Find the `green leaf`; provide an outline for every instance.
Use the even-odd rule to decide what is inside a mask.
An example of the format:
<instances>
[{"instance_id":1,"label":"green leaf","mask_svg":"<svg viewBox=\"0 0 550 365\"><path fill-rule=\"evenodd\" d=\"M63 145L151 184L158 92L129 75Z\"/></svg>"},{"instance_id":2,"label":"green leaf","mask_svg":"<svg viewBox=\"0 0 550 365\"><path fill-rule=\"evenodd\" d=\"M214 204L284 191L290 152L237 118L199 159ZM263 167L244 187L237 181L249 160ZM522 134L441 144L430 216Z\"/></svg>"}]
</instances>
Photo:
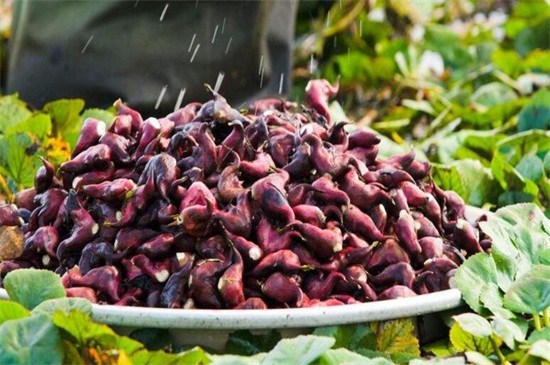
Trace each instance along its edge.
<instances>
[{"instance_id":1,"label":"green leaf","mask_svg":"<svg viewBox=\"0 0 550 365\"><path fill-rule=\"evenodd\" d=\"M419 100L419 101L408 99L404 99L401 104L405 107L428 114L436 116L436 112L434 109L431 104L424 100Z\"/></svg>"},{"instance_id":2,"label":"green leaf","mask_svg":"<svg viewBox=\"0 0 550 365\"><path fill-rule=\"evenodd\" d=\"M504 303L505 307L517 313L537 314L550 306L550 266L542 265L534 265L530 270L515 281L510 288L504 295Z\"/></svg>"},{"instance_id":3,"label":"green leaf","mask_svg":"<svg viewBox=\"0 0 550 365\"><path fill-rule=\"evenodd\" d=\"M49 317L45 315L39 315L17 320L8 321L0 326L0 364L61 364L63 359L63 351L58 330L52 323Z\"/></svg>"},{"instance_id":4,"label":"green leaf","mask_svg":"<svg viewBox=\"0 0 550 365\"><path fill-rule=\"evenodd\" d=\"M484 306L481 301L482 292L487 283L497 283L497 270L496 265L492 257L485 253L480 253L470 257L458 268L454 277L454 281L460 291L465 302L476 312L480 314L487 313Z\"/></svg>"},{"instance_id":5,"label":"green leaf","mask_svg":"<svg viewBox=\"0 0 550 365\"><path fill-rule=\"evenodd\" d=\"M56 311L60 310L67 314L72 310L75 309L87 314L91 315L93 309L92 304L88 301L84 299L80 298L58 298L56 299L52 299L46 300L42 302L32 310L32 315L39 314L46 314L53 315Z\"/></svg>"},{"instance_id":6,"label":"green leaf","mask_svg":"<svg viewBox=\"0 0 550 365\"><path fill-rule=\"evenodd\" d=\"M537 182L542 179L545 173L544 168L543 161L539 157L531 155L527 155L523 157L515 168L522 176L527 178L532 181Z\"/></svg>"},{"instance_id":7,"label":"green leaf","mask_svg":"<svg viewBox=\"0 0 550 365\"><path fill-rule=\"evenodd\" d=\"M83 111L81 118L84 122L87 118L94 118L100 120L104 122L109 126L113 120L115 116L115 114L108 110L101 109L95 108L89 108Z\"/></svg>"},{"instance_id":8,"label":"green leaf","mask_svg":"<svg viewBox=\"0 0 550 365\"><path fill-rule=\"evenodd\" d=\"M546 17L532 26L527 27L518 33L514 41L514 46L517 52L523 57L533 50L538 49L549 49L550 45L550 41L548 29L550 29L550 17Z\"/></svg>"},{"instance_id":9,"label":"green leaf","mask_svg":"<svg viewBox=\"0 0 550 365\"><path fill-rule=\"evenodd\" d=\"M319 360L319 365L338 365L342 364L351 365L391 365L394 363L382 357L370 359L372 358L365 357L361 355L344 348L340 348L336 349L331 349L322 354Z\"/></svg>"},{"instance_id":10,"label":"green leaf","mask_svg":"<svg viewBox=\"0 0 550 365\"><path fill-rule=\"evenodd\" d=\"M529 355L537 357L543 359L547 361L550 361L550 341L544 340L538 340L532 344L530 349L528 353L529 353Z\"/></svg>"},{"instance_id":11,"label":"green leaf","mask_svg":"<svg viewBox=\"0 0 550 365\"><path fill-rule=\"evenodd\" d=\"M491 58L492 62L501 70L508 75L515 79L523 72L524 64L520 56L515 50L509 50L497 49L492 53Z\"/></svg>"},{"instance_id":12,"label":"green leaf","mask_svg":"<svg viewBox=\"0 0 550 365\"><path fill-rule=\"evenodd\" d=\"M265 353L261 353L253 356L248 357L236 355L210 355L210 361L209 365L259 365L265 357L266 355Z\"/></svg>"},{"instance_id":13,"label":"green leaf","mask_svg":"<svg viewBox=\"0 0 550 365\"><path fill-rule=\"evenodd\" d=\"M8 273L4 279L3 284L10 298L15 301L21 304L26 308L31 310L45 300L65 297L65 290L58 275L48 270L24 269L20 269Z\"/></svg>"},{"instance_id":14,"label":"green leaf","mask_svg":"<svg viewBox=\"0 0 550 365\"><path fill-rule=\"evenodd\" d=\"M457 321L451 328L450 333L450 339L452 344L457 350L462 352L467 351L474 351L482 353L484 355L489 355L493 353L493 348L490 341L488 336L486 337L478 337L466 331L462 328Z\"/></svg>"},{"instance_id":15,"label":"green leaf","mask_svg":"<svg viewBox=\"0 0 550 365\"><path fill-rule=\"evenodd\" d=\"M519 132L535 129L546 130L550 128L550 91L546 89L542 89L533 95L530 102L522 108L518 116L518 130Z\"/></svg>"},{"instance_id":16,"label":"green leaf","mask_svg":"<svg viewBox=\"0 0 550 365\"><path fill-rule=\"evenodd\" d=\"M533 343L541 339L548 341L550 341L550 327L545 327L540 330L534 330L529 336L527 340L527 342L532 344Z\"/></svg>"},{"instance_id":17,"label":"green leaf","mask_svg":"<svg viewBox=\"0 0 550 365\"><path fill-rule=\"evenodd\" d=\"M513 318L515 314L503 308L503 294L500 290L497 284L490 282L484 285L481 291L480 300L482 304L494 314L497 315L497 314L505 318Z\"/></svg>"},{"instance_id":18,"label":"green leaf","mask_svg":"<svg viewBox=\"0 0 550 365\"><path fill-rule=\"evenodd\" d=\"M39 158L39 142L26 133L14 133L0 139L0 173L12 179L18 185L22 187L31 187L34 182L34 176L37 170L42 164Z\"/></svg>"},{"instance_id":19,"label":"green leaf","mask_svg":"<svg viewBox=\"0 0 550 365\"><path fill-rule=\"evenodd\" d=\"M31 316L30 315L30 312L20 304L16 302L5 300L0 300L0 325L9 320L15 320Z\"/></svg>"},{"instance_id":20,"label":"green leaf","mask_svg":"<svg viewBox=\"0 0 550 365\"><path fill-rule=\"evenodd\" d=\"M465 354L466 359L468 360L468 364L481 365L494 365L494 362L484 355L478 352L474 351L466 351Z\"/></svg>"},{"instance_id":21,"label":"green leaf","mask_svg":"<svg viewBox=\"0 0 550 365\"><path fill-rule=\"evenodd\" d=\"M463 357L461 356L462 357L442 358L420 359L415 359L409 362L409 365L465 365L466 363Z\"/></svg>"},{"instance_id":22,"label":"green leaf","mask_svg":"<svg viewBox=\"0 0 550 365\"><path fill-rule=\"evenodd\" d=\"M529 179L525 178L511 165L507 162L501 154L495 154L491 163L491 170L495 178L500 184L503 190L508 191L515 191L523 193L531 196L526 198L533 202L537 197L539 193L539 188L534 182Z\"/></svg>"},{"instance_id":23,"label":"green leaf","mask_svg":"<svg viewBox=\"0 0 550 365\"><path fill-rule=\"evenodd\" d=\"M258 353L267 352L274 348L277 343L282 339L281 335L277 330L273 330L265 334L253 334L247 330L240 330L230 334L226 343L225 349L225 353L250 356Z\"/></svg>"},{"instance_id":24,"label":"green leaf","mask_svg":"<svg viewBox=\"0 0 550 365\"><path fill-rule=\"evenodd\" d=\"M445 338L438 341L429 344L422 347L423 352L433 354L438 357L449 357L455 355L457 351L452 346L447 338Z\"/></svg>"},{"instance_id":25,"label":"green leaf","mask_svg":"<svg viewBox=\"0 0 550 365\"><path fill-rule=\"evenodd\" d=\"M25 103L19 99L17 94L11 94L13 95L0 96L0 134L5 133L5 130L11 126L25 120L29 118L32 114L27 108Z\"/></svg>"},{"instance_id":26,"label":"green leaf","mask_svg":"<svg viewBox=\"0 0 550 365\"><path fill-rule=\"evenodd\" d=\"M32 116L25 120L15 124L6 129L5 135L8 135L18 133L27 133L34 136L44 144L51 133L51 120L49 115L39 113Z\"/></svg>"},{"instance_id":27,"label":"green leaf","mask_svg":"<svg viewBox=\"0 0 550 365\"><path fill-rule=\"evenodd\" d=\"M83 110L85 103L82 99L59 99L46 104L43 109L43 111L51 115L54 127L54 131L61 132L74 129L81 120L80 113Z\"/></svg>"},{"instance_id":28,"label":"green leaf","mask_svg":"<svg viewBox=\"0 0 550 365\"><path fill-rule=\"evenodd\" d=\"M291 339L283 339L276 345L274 349L269 352L261 362L262 365L281 364L287 364L291 363L297 365L304 365L309 364L319 358L323 353L334 345L335 341L333 338L310 335L306 336L301 335Z\"/></svg>"},{"instance_id":29,"label":"green leaf","mask_svg":"<svg viewBox=\"0 0 550 365\"><path fill-rule=\"evenodd\" d=\"M72 310L67 313L60 311L55 312L52 317L53 323L58 327L63 330L64 338L66 337L79 346L84 347L88 347L92 344L106 350L113 349L120 350L124 350L127 355L131 357L138 351L144 350L144 346L138 342L127 337L118 335L110 328L103 324L94 323L88 314L76 310Z\"/></svg>"},{"instance_id":30,"label":"green leaf","mask_svg":"<svg viewBox=\"0 0 550 365\"><path fill-rule=\"evenodd\" d=\"M153 328L140 328L131 332L129 337L143 344L147 349L152 351L157 350L161 350L167 348L169 348L172 342L170 335L169 329Z\"/></svg>"},{"instance_id":31,"label":"green leaf","mask_svg":"<svg viewBox=\"0 0 550 365\"><path fill-rule=\"evenodd\" d=\"M458 323L462 329L476 337L487 337L491 335L492 331L491 324L483 317L474 313L465 313L451 317Z\"/></svg>"},{"instance_id":32,"label":"green leaf","mask_svg":"<svg viewBox=\"0 0 550 365\"><path fill-rule=\"evenodd\" d=\"M359 324L355 325L347 325L324 327L315 328L313 335L333 337L337 340L333 348L347 348L353 351L357 351L361 349L377 350L376 336L370 327L364 324Z\"/></svg>"},{"instance_id":33,"label":"green leaf","mask_svg":"<svg viewBox=\"0 0 550 365\"><path fill-rule=\"evenodd\" d=\"M415 357L420 357L420 351L418 338L415 335L415 329L413 321L409 318L381 322L375 331L377 336L377 347L378 351L384 352L392 356L392 358L396 355L406 354Z\"/></svg>"},{"instance_id":34,"label":"green leaf","mask_svg":"<svg viewBox=\"0 0 550 365\"><path fill-rule=\"evenodd\" d=\"M139 350L130 357L131 363L134 365L153 365L157 364L170 365L193 365L206 364L210 363L210 359L204 350L199 347L195 347L187 351L177 354L172 354L161 351L155 351Z\"/></svg>"},{"instance_id":35,"label":"green leaf","mask_svg":"<svg viewBox=\"0 0 550 365\"><path fill-rule=\"evenodd\" d=\"M499 82L493 82L480 86L472 95L470 99L472 103L481 105L486 108L488 108L516 99L517 95L512 88L503 83Z\"/></svg>"},{"instance_id":36,"label":"green leaf","mask_svg":"<svg viewBox=\"0 0 550 365\"><path fill-rule=\"evenodd\" d=\"M517 323L512 320L506 319L498 315L493 318L492 324L493 332L504 341L505 344L511 349L516 349L516 344L524 341L527 331L527 323L524 321L517 321ZM523 325L518 324L522 323Z\"/></svg>"}]
</instances>

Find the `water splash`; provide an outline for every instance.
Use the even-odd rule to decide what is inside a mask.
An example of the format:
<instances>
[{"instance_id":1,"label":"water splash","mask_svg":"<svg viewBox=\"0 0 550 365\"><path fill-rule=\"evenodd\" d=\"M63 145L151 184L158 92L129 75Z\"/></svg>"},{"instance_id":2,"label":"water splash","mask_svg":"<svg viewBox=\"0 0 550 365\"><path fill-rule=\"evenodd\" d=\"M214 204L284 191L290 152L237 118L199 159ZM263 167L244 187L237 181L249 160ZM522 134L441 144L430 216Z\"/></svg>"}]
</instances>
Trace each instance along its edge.
<instances>
[{"instance_id":1,"label":"water splash","mask_svg":"<svg viewBox=\"0 0 550 365\"><path fill-rule=\"evenodd\" d=\"M213 35L211 42L213 44L214 44L216 36L219 26L217 25L216 25Z\"/></svg>"},{"instance_id":2,"label":"water splash","mask_svg":"<svg viewBox=\"0 0 550 365\"><path fill-rule=\"evenodd\" d=\"M86 43L81 51L81 54L83 54L86 50L93 39L94 38L94 34L93 36L92 34Z\"/></svg>"},{"instance_id":3,"label":"water splash","mask_svg":"<svg viewBox=\"0 0 550 365\"><path fill-rule=\"evenodd\" d=\"M166 14L167 10L169 6L169 2L168 4L167 2L163 10L159 19L159 22L162 22Z\"/></svg>"},{"instance_id":4,"label":"water splash","mask_svg":"<svg viewBox=\"0 0 550 365\"><path fill-rule=\"evenodd\" d=\"M199 48L200 48L200 44L197 44L197 45L194 51L190 60L190 63L192 63L197 53Z\"/></svg>"},{"instance_id":5,"label":"water splash","mask_svg":"<svg viewBox=\"0 0 550 365\"><path fill-rule=\"evenodd\" d=\"M220 88L224 78L225 74L223 71L220 71L219 73L214 87L214 91L217 92L218 92Z\"/></svg>"},{"instance_id":6,"label":"water splash","mask_svg":"<svg viewBox=\"0 0 550 365\"><path fill-rule=\"evenodd\" d=\"M232 37L230 37L226 48L225 52L226 56L228 52L232 41Z\"/></svg>"},{"instance_id":7,"label":"water splash","mask_svg":"<svg viewBox=\"0 0 550 365\"><path fill-rule=\"evenodd\" d=\"M188 54L191 50L193 45L196 38L196 32L193 36L188 49Z\"/></svg>"},{"instance_id":8,"label":"water splash","mask_svg":"<svg viewBox=\"0 0 550 365\"><path fill-rule=\"evenodd\" d=\"M160 93L154 108L156 110L158 109L167 90L168 86L169 85L164 85Z\"/></svg>"},{"instance_id":9,"label":"water splash","mask_svg":"<svg viewBox=\"0 0 550 365\"><path fill-rule=\"evenodd\" d=\"M174 111L177 111L181 107L184 96L186 92L186 88L182 89L181 89L178 95L174 109Z\"/></svg>"},{"instance_id":10,"label":"water splash","mask_svg":"<svg viewBox=\"0 0 550 365\"><path fill-rule=\"evenodd\" d=\"M284 73L281 73L280 77L279 86L279 94L282 94L283 85L284 81Z\"/></svg>"},{"instance_id":11,"label":"water splash","mask_svg":"<svg viewBox=\"0 0 550 365\"><path fill-rule=\"evenodd\" d=\"M263 66L264 56L262 55L260 59L259 69L258 74L262 73L263 71Z\"/></svg>"}]
</instances>

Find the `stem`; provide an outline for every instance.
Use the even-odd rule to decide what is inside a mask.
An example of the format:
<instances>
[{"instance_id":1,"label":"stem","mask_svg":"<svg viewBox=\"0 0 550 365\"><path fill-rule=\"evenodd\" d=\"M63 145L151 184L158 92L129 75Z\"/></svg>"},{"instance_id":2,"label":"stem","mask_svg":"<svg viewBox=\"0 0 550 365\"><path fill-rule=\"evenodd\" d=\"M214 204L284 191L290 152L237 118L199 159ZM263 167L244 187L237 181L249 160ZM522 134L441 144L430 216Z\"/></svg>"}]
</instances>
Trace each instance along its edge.
<instances>
[{"instance_id":1,"label":"stem","mask_svg":"<svg viewBox=\"0 0 550 365\"><path fill-rule=\"evenodd\" d=\"M498 358L500 363L504 365L511 365L506 359L505 357L500 350L498 345L493 335L490 335L489 338L490 341L495 353L496 354Z\"/></svg>"},{"instance_id":2,"label":"stem","mask_svg":"<svg viewBox=\"0 0 550 365\"><path fill-rule=\"evenodd\" d=\"M542 327L541 320L538 314L534 314L533 317L533 321L535 328L537 331L542 329Z\"/></svg>"},{"instance_id":3,"label":"stem","mask_svg":"<svg viewBox=\"0 0 550 365\"><path fill-rule=\"evenodd\" d=\"M528 352L520 359L520 361L516 364L519 365L523 365L527 364L527 360L528 360L530 356Z\"/></svg>"},{"instance_id":4,"label":"stem","mask_svg":"<svg viewBox=\"0 0 550 365\"><path fill-rule=\"evenodd\" d=\"M350 25L353 21L361 12L366 4L366 0L362 0L357 2L353 9L345 16L340 19L337 23L330 27L323 30L322 34L325 39L336 34L342 31Z\"/></svg>"},{"instance_id":5,"label":"stem","mask_svg":"<svg viewBox=\"0 0 550 365\"><path fill-rule=\"evenodd\" d=\"M543 320L544 327L550 327L550 308L547 308L542 312Z\"/></svg>"},{"instance_id":6,"label":"stem","mask_svg":"<svg viewBox=\"0 0 550 365\"><path fill-rule=\"evenodd\" d=\"M0 191L6 196L6 200L9 202L12 202L13 196L4 178L4 176L0 175Z\"/></svg>"}]
</instances>

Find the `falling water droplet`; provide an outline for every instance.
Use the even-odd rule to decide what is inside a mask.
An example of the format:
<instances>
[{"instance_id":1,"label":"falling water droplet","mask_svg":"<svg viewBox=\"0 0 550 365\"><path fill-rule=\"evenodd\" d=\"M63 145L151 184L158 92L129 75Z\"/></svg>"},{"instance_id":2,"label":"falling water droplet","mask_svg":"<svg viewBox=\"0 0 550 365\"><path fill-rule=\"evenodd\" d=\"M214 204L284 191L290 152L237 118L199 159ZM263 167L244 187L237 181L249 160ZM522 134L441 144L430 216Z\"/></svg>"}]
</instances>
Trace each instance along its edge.
<instances>
[{"instance_id":1,"label":"falling water droplet","mask_svg":"<svg viewBox=\"0 0 550 365\"><path fill-rule=\"evenodd\" d=\"M177 111L181 107L184 96L186 92L186 88L182 89L181 89L178 95L178 96L174 109L174 111Z\"/></svg>"},{"instance_id":2,"label":"falling water droplet","mask_svg":"<svg viewBox=\"0 0 550 365\"><path fill-rule=\"evenodd\" d=\"M362 38L363 27L363 23L361 18L359 21L359 37Z\"/></svg>"},{"instance_id":3,"label":"falling water droplet","mask_svg":"<svg viewBox=\"0 0 550 365\"><path fill-rule=\"evenodd\" d=\"M263 72L263 64L264 56L262 55L260 59L260 62L258 74L261 74L259 73Z\"/></svg>"},{"instance_id":4,"label":"falling water droplet","mask_svg":"<svg viewBox=\"0 0 550 365\"><path fill-rule=\"evenodd\" d=\"M188 54L191 50L196 37L196 32L193 36L188 49Z\"/></svg>"},{"instance_id":5,"label":"falling water droplet","mask_svg":"<svg viewBox=\"0 0 550 365\"><path fill-rule=\"evenodd\" d=\"M195 4L195 8L199 7L198 6L198 4L199 0L196 0Z\"/></svg>"},{"instance_id":6,"label":"falling water droplet","mask_svg":"<svg viewBox=\"0 0 550 365\"><path fill-rule=\"evenodd\" d=\"M134 8L137 7L138 4L140 0L136 0L134 4Z\"/></svg>"},{"instance_id":7,"label":"falling water droplet","mask_svg":"<svg viewBox=\"0 0 550 365\"><path fill-rule=\"evenodd\" d=\"M225 74L223 71L220 71L219 73L214 87L214 91L217 92L218 92L220 88L224 78Z\"/></svg>"},{"instance_id":8,"label":"falling water droplet","mask_svg":"<svg viewBox=\"0 0 550 365\"><path fill-rule=\"evenodd\" d=\"M197 53L199 48L200 48L200 44L197 44L197 45L194 51L190 60L190 63L192 63Z\"/></svg>"},{"instance_id":9,"label":"falling water droplet","mask_svg":"<svg viewBox=\"0 0 550 365\"><path fill-rule=\"evenodd\" d=\"M330 11L331 10L327 11L326 22L326 27L328 28L330 24L329 19L330 15Z\"/></svg>"},{"instance_id":10,"label":"falling water droplet","mask_svg":"<svg viewBox=\"0 0 550 365\"><path fill-rule=\"evenodd\" d=\"M341 10L342 8L342 0L339 0L339 6Z\"/></svg>"},{"instance_id":11,"label":"falling water droplet","mask_svg":"<svg viewBox=\"0 0 550 365\"><path fill-rule=\"evenodd\" d=\"M350 52L350 47L348 47L347 58L348 64L350 61L350 56L351 50Z\"/></svg>"},{"instance_id":12,"label":"falling water droplet","mask_svg":"<svg viewBox=\"0 0 550 365\"><path fill-rule=\"evenodd\" d=\"M213 44L214 44L216 36L219 26L217 25L216 25L213 35L211 42Z\"/></svg>"},{"instance_id":13,"label":"falling water droplet","mask_svg":"<svg viewBox=\"0 0 550 365\"><path fill-rule=\"evenodd\" d=\"M81 54L83 54L86 50L94 37L94 35L92 35L88 40L81 51Z\"/></svg>"},{"instance_id":14,"label":"falling water droplet","mask_svg":"<svg viewBox=\"0 0 550 365\"><path fill-rule=\"evenodd\" d=\"M221 33L224 34L226 21L226 17L224 17L222 25L222 28Z\"/></svg>"},{"instance_id":15,"label":"falling water droplet","mask_svg":"<svg viewBox=\"0 0 550 365\"><path fill-rule=\"evenodd\" d=\"M264 72L264 71L263 67L260 74L260 90L263 86Z\"/></svg>"},{"instance_id":16,"label":"falling water droplet","mask_svg":"<svg viewBox=\"0 0 550 365\"><path fill-rule=\"evenodd\" d=\"M314 66L315 61L314 58L313 54L312 53L310 60L310 67L309 71L311 75L312 73L313 75L315 67Z\"/></svg>"},{"instance_id":17,"label":"falling water droplet","mask_svg":"<svg viewBox=\"0 0 550 365\"><path fill-rule=\"evenodd\" d=\"M333 38L333 47L336 48L337 44L337 38L335 35Z\"/></svg>"},{"instance_id":18,"label":"falling water droplet","mask_svg":"<svg viewBox=\"0 0 550 365\"><path fill-rule=\"evenodd\" d=\"M167 10L169 6L169 2L168 4L167 2L163 10L159 19L159 22L162 22L166 14Z\"/></svg>"},{"instance_id":19,"label":"falling water droplet","mask_svg":"<svg viewBox=\"0 0 550 365\"><path fill-rule=\"evenodd\" d=\"M280 77L279 88L279 94L282 94L283 85L284 81L284 73L281 73Z\"/></svg>"},{"instance_id":20,"label":"falling water droplet","mask_svg":"<svg viewBox=\"0 0 550 365\"><path fill-rule=\"evenodd\" d=\"M230 37L226 48L225 52L226 56L228 52L232 41L232 37Z\"/></svg>"},{"instance_id":21,"label":"falling water droplet","mask_svg":"<svg viewBox=\"0 0 550 365\"><path fill-rule=\"evenodd\" d=\"M165 94L167 90L168 85L164 85L160 93L154 108L156 110L158 109Z\"/></svg>"}]
</instances>

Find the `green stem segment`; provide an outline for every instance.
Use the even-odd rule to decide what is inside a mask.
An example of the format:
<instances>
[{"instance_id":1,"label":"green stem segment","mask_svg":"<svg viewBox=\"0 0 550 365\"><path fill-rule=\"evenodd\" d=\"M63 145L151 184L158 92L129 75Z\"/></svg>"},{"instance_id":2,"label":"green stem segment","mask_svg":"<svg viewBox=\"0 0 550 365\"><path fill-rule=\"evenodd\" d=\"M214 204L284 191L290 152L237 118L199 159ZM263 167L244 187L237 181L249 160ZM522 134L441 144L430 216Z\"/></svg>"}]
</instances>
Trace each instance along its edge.
<instances>
[{"instance_id":1,"label":"green stem segment","mask_svg":"<svg viewBox=\"0 0 550 365\"><path fill-rule=\"evenodd\" d=\"M542 312L543 322L544 327L550 327L550 308L547 308Z\"/></svg>"},{"instance_id":2,"label":"green stem segment","mask_svg":"<svg viewBox=\"0 0 550 365\"><path fill-rule=\"evenodd\" d=\"M512 364L508 361L506 359L502 352L501 352L499 347L493 335L489 336L489 338L490 341L494 351L498 358L500 363L504 365L510 365Z\"/></svg>"},{"instance_id":3,"label":"green stem segment","mask_svg":"<svg viewBox=\"0 0 550 365\"><path fill-rule=\"evenodd\" d=\"M0 192L4 194L8 202L12 202L13 197L4 177L1 174L0 176Z\"/></svg>"},{"instance_id":4,"label":"green stem segment","mask_svg":"<svg viewBox=\"0 0 550 365\"><path fill-rule=\"evenodd\" d=\"M542 325L541 320L538 314L534 314L533 316L533 320L534 326L537 331L542 329Z\"/></svg>"}]
</instances>

